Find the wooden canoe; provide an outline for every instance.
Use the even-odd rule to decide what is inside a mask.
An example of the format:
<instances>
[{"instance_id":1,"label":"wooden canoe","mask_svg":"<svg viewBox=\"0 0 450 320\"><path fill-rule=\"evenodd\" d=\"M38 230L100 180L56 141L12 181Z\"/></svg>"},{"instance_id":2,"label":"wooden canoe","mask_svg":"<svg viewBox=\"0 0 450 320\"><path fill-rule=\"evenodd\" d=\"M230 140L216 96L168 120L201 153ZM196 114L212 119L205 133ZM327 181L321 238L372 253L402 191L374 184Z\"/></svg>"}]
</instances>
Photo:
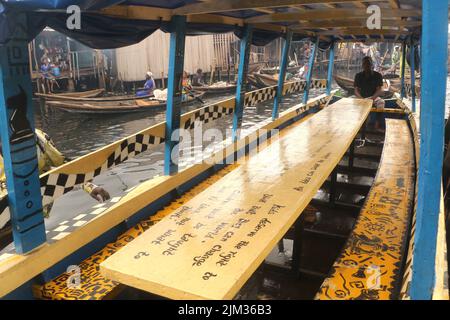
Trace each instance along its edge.
<instances>
[{"instance_id":1,"label":"wooden canoe","mask_svg":"<svg viewBox=\"0 0 450 320\"><path fill-rule=\"evenodd\" d=\"M101 97L95 96L97 97L83 97L85 96L80 97L76 96L58 95L36 94L36 96L45 98L47 100L56 101L76 101L89 103L90 102L105 102L124 101L133 100L148 99L154 96L152 95L140 96L138 97L134 95L119 95L113 96L115 95Z\"/></svg>"},{"instance_id":2,"label":"wooden canoe","mask_svg":"<svg viewBox=\"0 0 450 320\"><path fill-rule=\"evenodd\" d=\"M254 72L253 76L256 82L257 86L257 87L261 88L273 86L278 84L278 74L274 75L255 73Z\"/></svg>"},{"instance_id":3,"label":"wooden canoe","mask_svg":"<svg viewBox=\"0 0 450 320\"><path fill-rule=\"evenodd\" d=\"M35 93L35 96L40 97L42 97L48 99L64 99L79 98L77 99L84 98L93 98L97 97L102 94L105 90L103 89L96 89L87 91L79 92L70 92L53 94L49 94Z\"/></svg>"},{"instance_id":4,"label":"wooden canoe","mask_svg":"<svg viewBox=\"0 0 450 320\"><path fill-rule=\"evenodd\" d=\"M279 73L279 67L276 67L272 68L263 68L258 71L262 74L265 74L274 75ZM293 66L291 67L287 67L286 71L290 73L296 73L300 70L301 66Z\"/></svg>"},{"instance_id":5,"label":"wooden canoe","mask_svg":"<svg viewBox=\"0 0 450 320\"><path fill-rule=\"evenodd\" d=\"M235 90L237 86L238 85L234 84L227 83L227 85L225 86L194 86L192 87L196 90L195 91L205 92L205 94L220 94L229 93Z\"/></svg>"},{"instance_id":6,"label":"wooden canoe","mask_svg":"<svg viewBox=\"0 0 450 320\"><path fill-rule=\"evenodd\" d=\"M67 112L78 113L103 114L113 114L135 112L141 112L166 107L166 102L152 98L148 100L138 100L134 99L122 101L111 102L107 101L98 102L62 101L47 101L47 105L51 107L57 108ZM202 97L206 93L202 92L196 92L193 97L189 96L187 101L182 102L182 104L188 104Z\"/></svg>"},{"instance_id":7,"label":"wooden canoe","mask_svg":"<svg viewBox=\"0 0 450 320\"><path fill-rule=\"evenodd\" d=\"M350 78L345 77L337 75L335 75L334 78L337 84L349 94L354 96L354 82L355 81ZM391 91L390 85L389 88L385 82L384 93L381 97L381 98L386 99L391 99L394 93L395 92Z\"/></svg>"}]
</instances>

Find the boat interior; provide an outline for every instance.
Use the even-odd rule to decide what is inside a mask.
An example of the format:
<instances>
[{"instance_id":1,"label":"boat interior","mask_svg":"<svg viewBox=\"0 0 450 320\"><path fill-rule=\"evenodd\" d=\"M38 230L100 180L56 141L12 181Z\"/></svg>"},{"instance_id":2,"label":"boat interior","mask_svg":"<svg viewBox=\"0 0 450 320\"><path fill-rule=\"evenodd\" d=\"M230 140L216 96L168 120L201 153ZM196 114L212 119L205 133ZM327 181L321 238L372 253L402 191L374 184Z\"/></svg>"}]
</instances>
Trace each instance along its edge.
<instances>
[{"instance_id":1,"label":"boat interior","mask_svg":"<svg viewBox=\"0 0 450 320\"><path fill-rule=\"evenodd\" d=\"M39 201L45 206L72 191L76 186L96 178L113 168L161 145L170 153L176 146L168 139L176 128L192 131L201 123L211 125L228 117L233 118L233 136L218 143L215 150L181 170L171 159L166 159L165 173L134 186L51 229L44 230L44 241L36 234L42 231L42 224L21 224L27 216L12 216L12 235L3 238L0 254L0 297L5 299L84 300L124 299L349 300L404 300L424 298L417 271L424 257L419 255L424 232L415 232L424 224L423 187L419 185L421 146L420 126L429 129L417 109L417 98L430 103L425 78L420 93L415 90L414 78L402 83L401 90L385 101L385 108L373 108L373 100L344 97L331 87L333 79L332 62L327 79L316 79L313 74L314 52L307 80L284 82L287 58L284 52L277 84L246 93L245 80L250 45L262 45L280 36L285 38L285 53L292 41L311 37L317 47L329 50L331 63L335 44L342 42L398 42L413 49L420 39L424 46L430 38L421 34L422 22L436 14L430 1L288 1L200 1L98 1L92 8L89 1L79 1L88 25L98 18L111 33L126 25L127 31L108 38L86 31L70 32L61 25L65 17L55 0L53 7L11 7L22 15L18 23L40 16L42 23L96 48L111 48L135 43L158 28L171 33L171 78L168 85L167 120L55 168L36 178ZM192 111L182 113L179 82L183 68L183 38L201 32L235 32L241 40L241 59L235 97L203 106ZM427 269L434 279L428 299L449 299L445 214L442 185L437 200L435 237L430 238L435 254ZM268 101L274 102L274 115L244 132L238 132L243 110ZM382 12L383 29L367 29L367 9L375 4ZM10 34L10 44L21 46L21 36L32 37L32 31L18 28ZM277 110L282 99L300 93L303 100L283 111ZM26 82L27 76L1 74L15 84ZM427 51L422 47L423 61L421 75L427 75ZM18 194L21 187L18 182L11 196L23 201ZM382 123L381 128L373 129L374 120ZM2 129L2 138L11 134ZM8 62L2 62L1 68L8 68ZM5 92L17 90L11 85Z\"/></svg>"}]
</instances>

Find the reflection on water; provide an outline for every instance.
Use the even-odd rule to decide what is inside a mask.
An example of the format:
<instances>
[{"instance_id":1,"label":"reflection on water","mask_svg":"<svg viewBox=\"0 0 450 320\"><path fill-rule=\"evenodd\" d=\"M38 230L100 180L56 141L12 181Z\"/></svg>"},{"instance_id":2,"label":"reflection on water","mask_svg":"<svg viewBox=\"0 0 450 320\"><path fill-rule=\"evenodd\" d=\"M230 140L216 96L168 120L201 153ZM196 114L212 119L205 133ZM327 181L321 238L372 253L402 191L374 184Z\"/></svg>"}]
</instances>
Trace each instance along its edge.
<instances>
[{"instance_id":1,"label":"reflection on water","mask_svg":"<svg viewBox=\"0 0 450 320\"><path fill-rule=\"evenodd\" d=\"M36 109L36 127L40 128L51 136L59 150L70 158L75 158L86 154L106 145L133 134L152 125L165 121L165 110L151 110L147 112L116 115L92 115L69 113L59 110L51 109L41 110L37 104ZM109 170L105 173L95 178L94 182L108 190L112 197L121 195L125 190L151 178L163 174L164 156L164 145L159 145ZM57 200L52 210L50 219L46 220L47 229L52 228L61 222L89 210L96 202L82 191L72 191ZM273 100L253 106L245 108L242 126L244 136L255 129L257 124L271 117ZM201 145L183 147L180 158L180 168L192 164L198 154L207 146L211 147L210 142L206 141ZM232 128L232 116L228 116L204 125L203 130L211 128L218 129L225 139ZM283 99L280 109L282 111L301 102L302 94L293 94ZM182 107L182 114L200 107L199 103ZM204 99L208 104L231 96ZM311 98L323 92L311 91Z\"/></svg>"}]
</instances>

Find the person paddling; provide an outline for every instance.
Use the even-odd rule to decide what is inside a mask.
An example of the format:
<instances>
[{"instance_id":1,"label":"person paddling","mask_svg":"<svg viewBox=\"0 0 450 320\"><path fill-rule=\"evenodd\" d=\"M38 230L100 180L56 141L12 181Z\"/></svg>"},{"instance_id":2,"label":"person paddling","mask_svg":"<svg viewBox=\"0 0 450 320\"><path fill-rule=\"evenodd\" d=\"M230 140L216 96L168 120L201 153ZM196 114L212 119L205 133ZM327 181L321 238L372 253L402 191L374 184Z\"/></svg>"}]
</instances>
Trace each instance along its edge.
<instances>
[{"instance_id":1,"label":"person paddling","mask_svg":"<svg viewBox=\"0 0 450 320\"><path fill-rule=\"evenodd\" d=\"M182 100L183 102L187 102L188 100L188 96L190 96L201 102L202 104L206 103L199 97L195 96L195 95L192 90L193 90L193 88L187 72L185 71L183 72L182 85Z\"/></svg>"}]
</instances>

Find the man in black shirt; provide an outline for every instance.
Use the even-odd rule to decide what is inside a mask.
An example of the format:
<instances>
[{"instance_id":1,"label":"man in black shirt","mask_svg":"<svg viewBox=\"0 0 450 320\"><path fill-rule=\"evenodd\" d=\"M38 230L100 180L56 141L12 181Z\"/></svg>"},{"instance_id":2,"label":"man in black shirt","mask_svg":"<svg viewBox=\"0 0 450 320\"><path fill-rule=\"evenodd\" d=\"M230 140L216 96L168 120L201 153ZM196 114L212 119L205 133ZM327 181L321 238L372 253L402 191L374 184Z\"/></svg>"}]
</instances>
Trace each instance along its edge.
<instances>
[{"instance_id":1,"label":"man in black shirt","mask_svg":"<svg viewBox=\"0 0 450 320\"><path fill-rule=\"evenodd\" d=\"M377 108L384 108L385 104L384 100L380 97L383 92L383 78L381 74L373 70L373 66L372 59L367 56L363 58L362 63L363 71L357 74L356 75L354 81L355 95L359 98L368 98L373 100L373 106ZM380 126L380 119L376 120L375 127L377 130Z\"/></svg>"}]
</instances>

